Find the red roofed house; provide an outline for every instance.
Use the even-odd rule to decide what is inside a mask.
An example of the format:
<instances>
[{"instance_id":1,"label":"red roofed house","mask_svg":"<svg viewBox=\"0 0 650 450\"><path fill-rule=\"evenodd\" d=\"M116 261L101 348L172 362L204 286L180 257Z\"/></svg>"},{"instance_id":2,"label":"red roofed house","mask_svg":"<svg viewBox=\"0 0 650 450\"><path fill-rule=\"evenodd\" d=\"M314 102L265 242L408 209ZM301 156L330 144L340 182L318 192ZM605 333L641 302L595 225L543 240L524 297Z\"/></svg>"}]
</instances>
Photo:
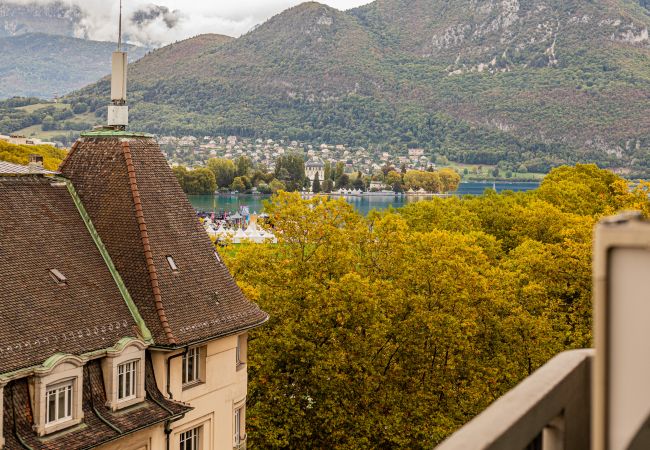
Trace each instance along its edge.
<instances>
[{"instance_id":1,"label":"red roofed house","mask_svg":"<svg viewBox=\"0 0 650 450\"><path fill-rule=\"evenodd\" d=\"M125 132L124 92L109 112L110 127L82 134L56 174L36 169L26 171L6 164L0 167L0 321L0 449L46 449L199 450L238 449L246 447L245 414L247 387L247 331L264 323L269 316L243 296L202 227L152 135Z\"/></svg>"}]
</instances>

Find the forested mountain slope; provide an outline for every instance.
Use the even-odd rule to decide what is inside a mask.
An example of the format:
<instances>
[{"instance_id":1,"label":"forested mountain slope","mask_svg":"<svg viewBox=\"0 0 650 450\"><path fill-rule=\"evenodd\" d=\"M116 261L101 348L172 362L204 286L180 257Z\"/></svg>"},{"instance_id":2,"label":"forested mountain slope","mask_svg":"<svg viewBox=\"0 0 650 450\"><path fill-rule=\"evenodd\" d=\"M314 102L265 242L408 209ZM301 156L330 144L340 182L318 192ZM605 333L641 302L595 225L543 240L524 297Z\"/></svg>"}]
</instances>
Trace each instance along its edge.
<instances>
[{"instance_id":1,"label":"forested mountain slope","mask_svg":"<svg viewBox=\"0 0 650 450\"><path fill-rule=\"evenodd\" d=\"M485 163L507 160L527 165L529 169L544 169L564 162L589 161L641 175L647 170L650 120L646 110L650 88L650 16L644 7L630 0L502 0L380 0L345 13L314 2L305 3L281 13L239 39L227 40L199 37L154 52L132 66L130 73L133 127L159 133L238 134L367 145L422 146L456 160ZM103 109L109 86L106 79L71 96L70 102L82 101Z\"/></svg>"},{"instance_id":2,"label":"forested mountain slope","mask_svg":"<svg viewBox=\"0 0 650 450\"><path fill-rule=\"evenodd\" d=\"M50 98L61 96L95 81L110 72L109 64L111 52L115 50L116 44L40 33L26 33L13 36L0 38L0 98L7 98L16 96ZM145 54L146 49L140 47L128 46L130 61L134 61Z\"/></svg>"}]
</instances>

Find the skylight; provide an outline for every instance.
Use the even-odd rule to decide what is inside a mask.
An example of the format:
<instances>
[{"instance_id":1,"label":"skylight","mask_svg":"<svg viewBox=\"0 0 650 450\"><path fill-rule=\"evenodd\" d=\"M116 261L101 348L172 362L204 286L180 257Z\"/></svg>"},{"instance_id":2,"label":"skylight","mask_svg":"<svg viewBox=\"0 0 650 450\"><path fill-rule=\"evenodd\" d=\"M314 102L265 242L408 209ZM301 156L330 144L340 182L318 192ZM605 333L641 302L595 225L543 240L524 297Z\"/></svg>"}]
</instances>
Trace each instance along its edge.
<instances>
[{"instance_id":1,"label":"skylight","mask_svg":"<svg viewBox=\"0 0 650 450\"><path fill-rule=\"evenodd\" d=\"M52 268L49 272L54 281L59 285L67 285L67 279L64 274L57 269L56 268Z\"/></svg>"},{"instance_id":2,"label":"skylight","mask_svg":"<svg viewBox=\"0 0 650 450\"><path fill-rule=\"evenodd\" d=\"M178 272L179 270L173 258L173 257L168 255L166 258L170 268L173 272Z\"/></svg>"}]
</instances>

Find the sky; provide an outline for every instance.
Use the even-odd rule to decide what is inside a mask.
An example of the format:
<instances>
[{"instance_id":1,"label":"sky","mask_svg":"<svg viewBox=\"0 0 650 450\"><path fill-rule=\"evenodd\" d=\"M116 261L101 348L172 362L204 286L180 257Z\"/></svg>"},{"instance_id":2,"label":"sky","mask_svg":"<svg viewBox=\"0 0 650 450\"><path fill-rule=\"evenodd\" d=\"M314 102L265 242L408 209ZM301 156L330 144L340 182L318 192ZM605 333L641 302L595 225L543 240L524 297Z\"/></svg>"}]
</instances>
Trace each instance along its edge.
<instances>
[{"instance_id":1,"label":"sky","mask_svg":"<svg viewBox=\"0 0 650 450\"><path fill-rule=\"evenodd\" d=\"M237 37L249 31L255 26L288 8L303 2L299 0L123 0L125 32L133 43L153 45L161 45L205 33L216 33ZM58 0L63 4L69 6L78 6L85 13L79 27L78 37L85 37L96 40L115 40L118 9L120 0ZM371 0L320 0L320 2L341 10L347 9L369 3ZM18 3L51 3L55 0L12 0Z\"/></svg>"}]
</instances>

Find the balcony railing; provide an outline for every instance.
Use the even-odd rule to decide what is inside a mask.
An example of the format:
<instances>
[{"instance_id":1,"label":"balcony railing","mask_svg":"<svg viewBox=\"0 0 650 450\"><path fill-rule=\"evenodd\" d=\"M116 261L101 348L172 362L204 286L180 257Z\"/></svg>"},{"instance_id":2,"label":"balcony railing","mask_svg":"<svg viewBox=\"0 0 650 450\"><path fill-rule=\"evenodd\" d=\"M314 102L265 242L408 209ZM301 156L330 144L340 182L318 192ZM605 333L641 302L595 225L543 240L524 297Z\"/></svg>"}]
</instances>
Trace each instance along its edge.
<instances>
[{"instance_id":1,"label":"balcony railing","mask_svg":"<svg viewBox=\"0 0 650 450\"><path fill-rule=\"evenodd\" d=\"M588 449L590 445L591 375L591 366L594 354L593 348L561 352L510 391L490 405L487 409L464 426L436 448L440 450L472 450L476 449L533 450L561 450Z\"/></svg>"}]
</instances>

